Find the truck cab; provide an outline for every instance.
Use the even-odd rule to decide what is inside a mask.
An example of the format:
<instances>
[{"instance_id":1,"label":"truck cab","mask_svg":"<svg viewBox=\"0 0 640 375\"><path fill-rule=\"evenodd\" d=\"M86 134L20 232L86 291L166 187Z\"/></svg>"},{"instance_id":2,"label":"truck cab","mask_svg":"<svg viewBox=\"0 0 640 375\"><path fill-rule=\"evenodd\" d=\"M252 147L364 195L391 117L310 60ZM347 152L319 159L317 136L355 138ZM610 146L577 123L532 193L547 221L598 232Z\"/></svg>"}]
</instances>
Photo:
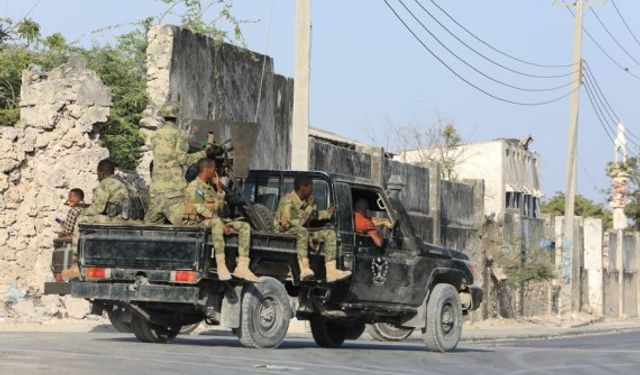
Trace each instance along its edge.
<instances>
[{"instance_id":1,"label":"truck cab","mask_svg":"<svg viewBox=\"0 0 640 375\"><path fill-rule=\"evenodd\" d=\"M463 315L477 308L482 300L481 290L474 285L473 266L466 254L426 243L417 236L413 223L396 194L387 192L370 181L350 176L314 171L253 170L245 179L229 184L230 196L241 197L230 204L237 214L246 217L253 227L250 247L252 271L261 277L262 282L253 284L234 279L228 282L217 280L210 232L201 227L148 226L142 225L81 225L78 253L83 280L67 283L47 283L45 293L68 294L92 301L96 313L106 311L116 328L133 332L140 340L150 342L168 342L179 333L180 327L200 321L232 329L243 345L254 347L277 347L285 337L290 317L309 320L315 342L324 347L339 347L345 340L356 339L366 330L377 340L400 341L420 328L428 350L449 351L457 345L462 327ZM349 279L330 284L324 282L324 266L323 243L310 243L309 259L316 279L300 282L294 236L272 232L273 215L281 198L293 189L293 179L301 173L313 178L313 193L318 210L335 205L338 209L333 219L309 223L309 230L331 228L336 231L338 245L337 262L339 268L353 271ZM354 204L359 198L368 202L370 216L389 219L394 226L383 230L384 244L377 247L368 235L355 233ZM237 245L236 238L228 238L226 249L228 266L233 269Z\"/></svg>"}]
</instances>

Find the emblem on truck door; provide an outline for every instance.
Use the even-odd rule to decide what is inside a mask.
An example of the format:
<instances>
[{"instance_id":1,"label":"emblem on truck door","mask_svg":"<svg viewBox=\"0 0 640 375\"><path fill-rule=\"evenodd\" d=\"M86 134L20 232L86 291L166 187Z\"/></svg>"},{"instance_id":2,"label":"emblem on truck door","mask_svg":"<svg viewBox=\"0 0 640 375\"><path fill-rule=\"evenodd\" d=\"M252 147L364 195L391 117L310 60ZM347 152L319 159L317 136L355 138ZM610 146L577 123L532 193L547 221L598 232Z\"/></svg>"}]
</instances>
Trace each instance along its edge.
<instances>
[{"instance_id":1,"label":"emblem on truck door","mask_svg":"<svg viewBox=\"0 0 640 375\"><path fill-rule=\"evenodd\" d=\"M375 257L372 262L371 268L373 283L378 286L380 286L384 284L386 280L387 276L388 269L389 267L388 262L385 258L381 257Z\"/></svg>"}]
</instances>

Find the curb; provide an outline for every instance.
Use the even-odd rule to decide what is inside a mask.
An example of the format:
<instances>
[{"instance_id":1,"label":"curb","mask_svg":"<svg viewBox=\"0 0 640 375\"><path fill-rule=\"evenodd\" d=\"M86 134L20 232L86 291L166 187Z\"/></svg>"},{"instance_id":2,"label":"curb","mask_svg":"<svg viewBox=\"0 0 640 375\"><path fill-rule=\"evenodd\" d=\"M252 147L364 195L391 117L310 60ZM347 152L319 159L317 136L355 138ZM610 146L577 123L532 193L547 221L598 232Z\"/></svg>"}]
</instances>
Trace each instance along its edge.
<instances>
[{"instance_id":1,"label":"curb","mask_svg":"<svg viewBox=\"0 0 640 375\"><path fill-rule=\"evenodd\" d=\"M610 327L606 328L603 328L587 330L571 330L571 329L558 332L544 332L533 334L526 334L500 337L492 336L462 337L460 341L463 342L477 343L484 342L509 342L517 340L551 339L555 339L580 336L592 336L610 334L634 332L640 331L640 327L625 327L615 328Z\"/></svg>"}]
</instances>

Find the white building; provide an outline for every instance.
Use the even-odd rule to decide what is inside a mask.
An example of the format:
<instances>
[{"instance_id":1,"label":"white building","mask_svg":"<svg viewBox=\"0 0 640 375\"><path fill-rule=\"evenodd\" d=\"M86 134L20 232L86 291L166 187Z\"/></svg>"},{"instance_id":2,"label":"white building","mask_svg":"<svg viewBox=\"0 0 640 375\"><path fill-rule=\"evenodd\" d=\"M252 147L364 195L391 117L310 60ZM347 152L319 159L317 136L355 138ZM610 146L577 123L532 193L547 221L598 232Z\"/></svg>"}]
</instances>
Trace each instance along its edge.
<instances>
[{"instance_id":1,"label":"white building","mask_svg":"<svg viewBox=\"0 0 640 375\"><path fill-rule=\"evenodd\" d=\"M523 217L538 217L540 200L543 195L541 188L541 175L539 154L527 148L532 141L530 136L521 141L516 139L498 139L485 142L466 144L460 146L450 152L454 163L454 173L457 179L480 179L485 181L485 195L484 206L486 215L498 218L504 213L508 211L520 213ZM429 159L438 160L437 153L428 150L412 150L401 153L397 158L410 163L419 163Z\"/></svg>"}]
</instances>

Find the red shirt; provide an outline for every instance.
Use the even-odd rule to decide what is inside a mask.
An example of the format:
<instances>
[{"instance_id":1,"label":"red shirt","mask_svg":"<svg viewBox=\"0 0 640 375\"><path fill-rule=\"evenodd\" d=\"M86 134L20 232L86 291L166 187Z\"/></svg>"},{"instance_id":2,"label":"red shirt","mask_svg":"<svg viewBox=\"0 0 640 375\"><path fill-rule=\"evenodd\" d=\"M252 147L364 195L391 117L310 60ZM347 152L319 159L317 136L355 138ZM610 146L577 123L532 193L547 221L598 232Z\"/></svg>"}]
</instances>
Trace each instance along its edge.
<instances>
[{"instance_id":1,"label":"red shirt","mask_svg":"<svg viewBox=\"0 0 640 375\"><path fill-rule=\"evenodd\" d=\"M372 220L364 215L358 212L356 212L354 216L355 226L355 232L362 234L368 234L369 231L376 230Z\"/></svg>"}]
</instances>

